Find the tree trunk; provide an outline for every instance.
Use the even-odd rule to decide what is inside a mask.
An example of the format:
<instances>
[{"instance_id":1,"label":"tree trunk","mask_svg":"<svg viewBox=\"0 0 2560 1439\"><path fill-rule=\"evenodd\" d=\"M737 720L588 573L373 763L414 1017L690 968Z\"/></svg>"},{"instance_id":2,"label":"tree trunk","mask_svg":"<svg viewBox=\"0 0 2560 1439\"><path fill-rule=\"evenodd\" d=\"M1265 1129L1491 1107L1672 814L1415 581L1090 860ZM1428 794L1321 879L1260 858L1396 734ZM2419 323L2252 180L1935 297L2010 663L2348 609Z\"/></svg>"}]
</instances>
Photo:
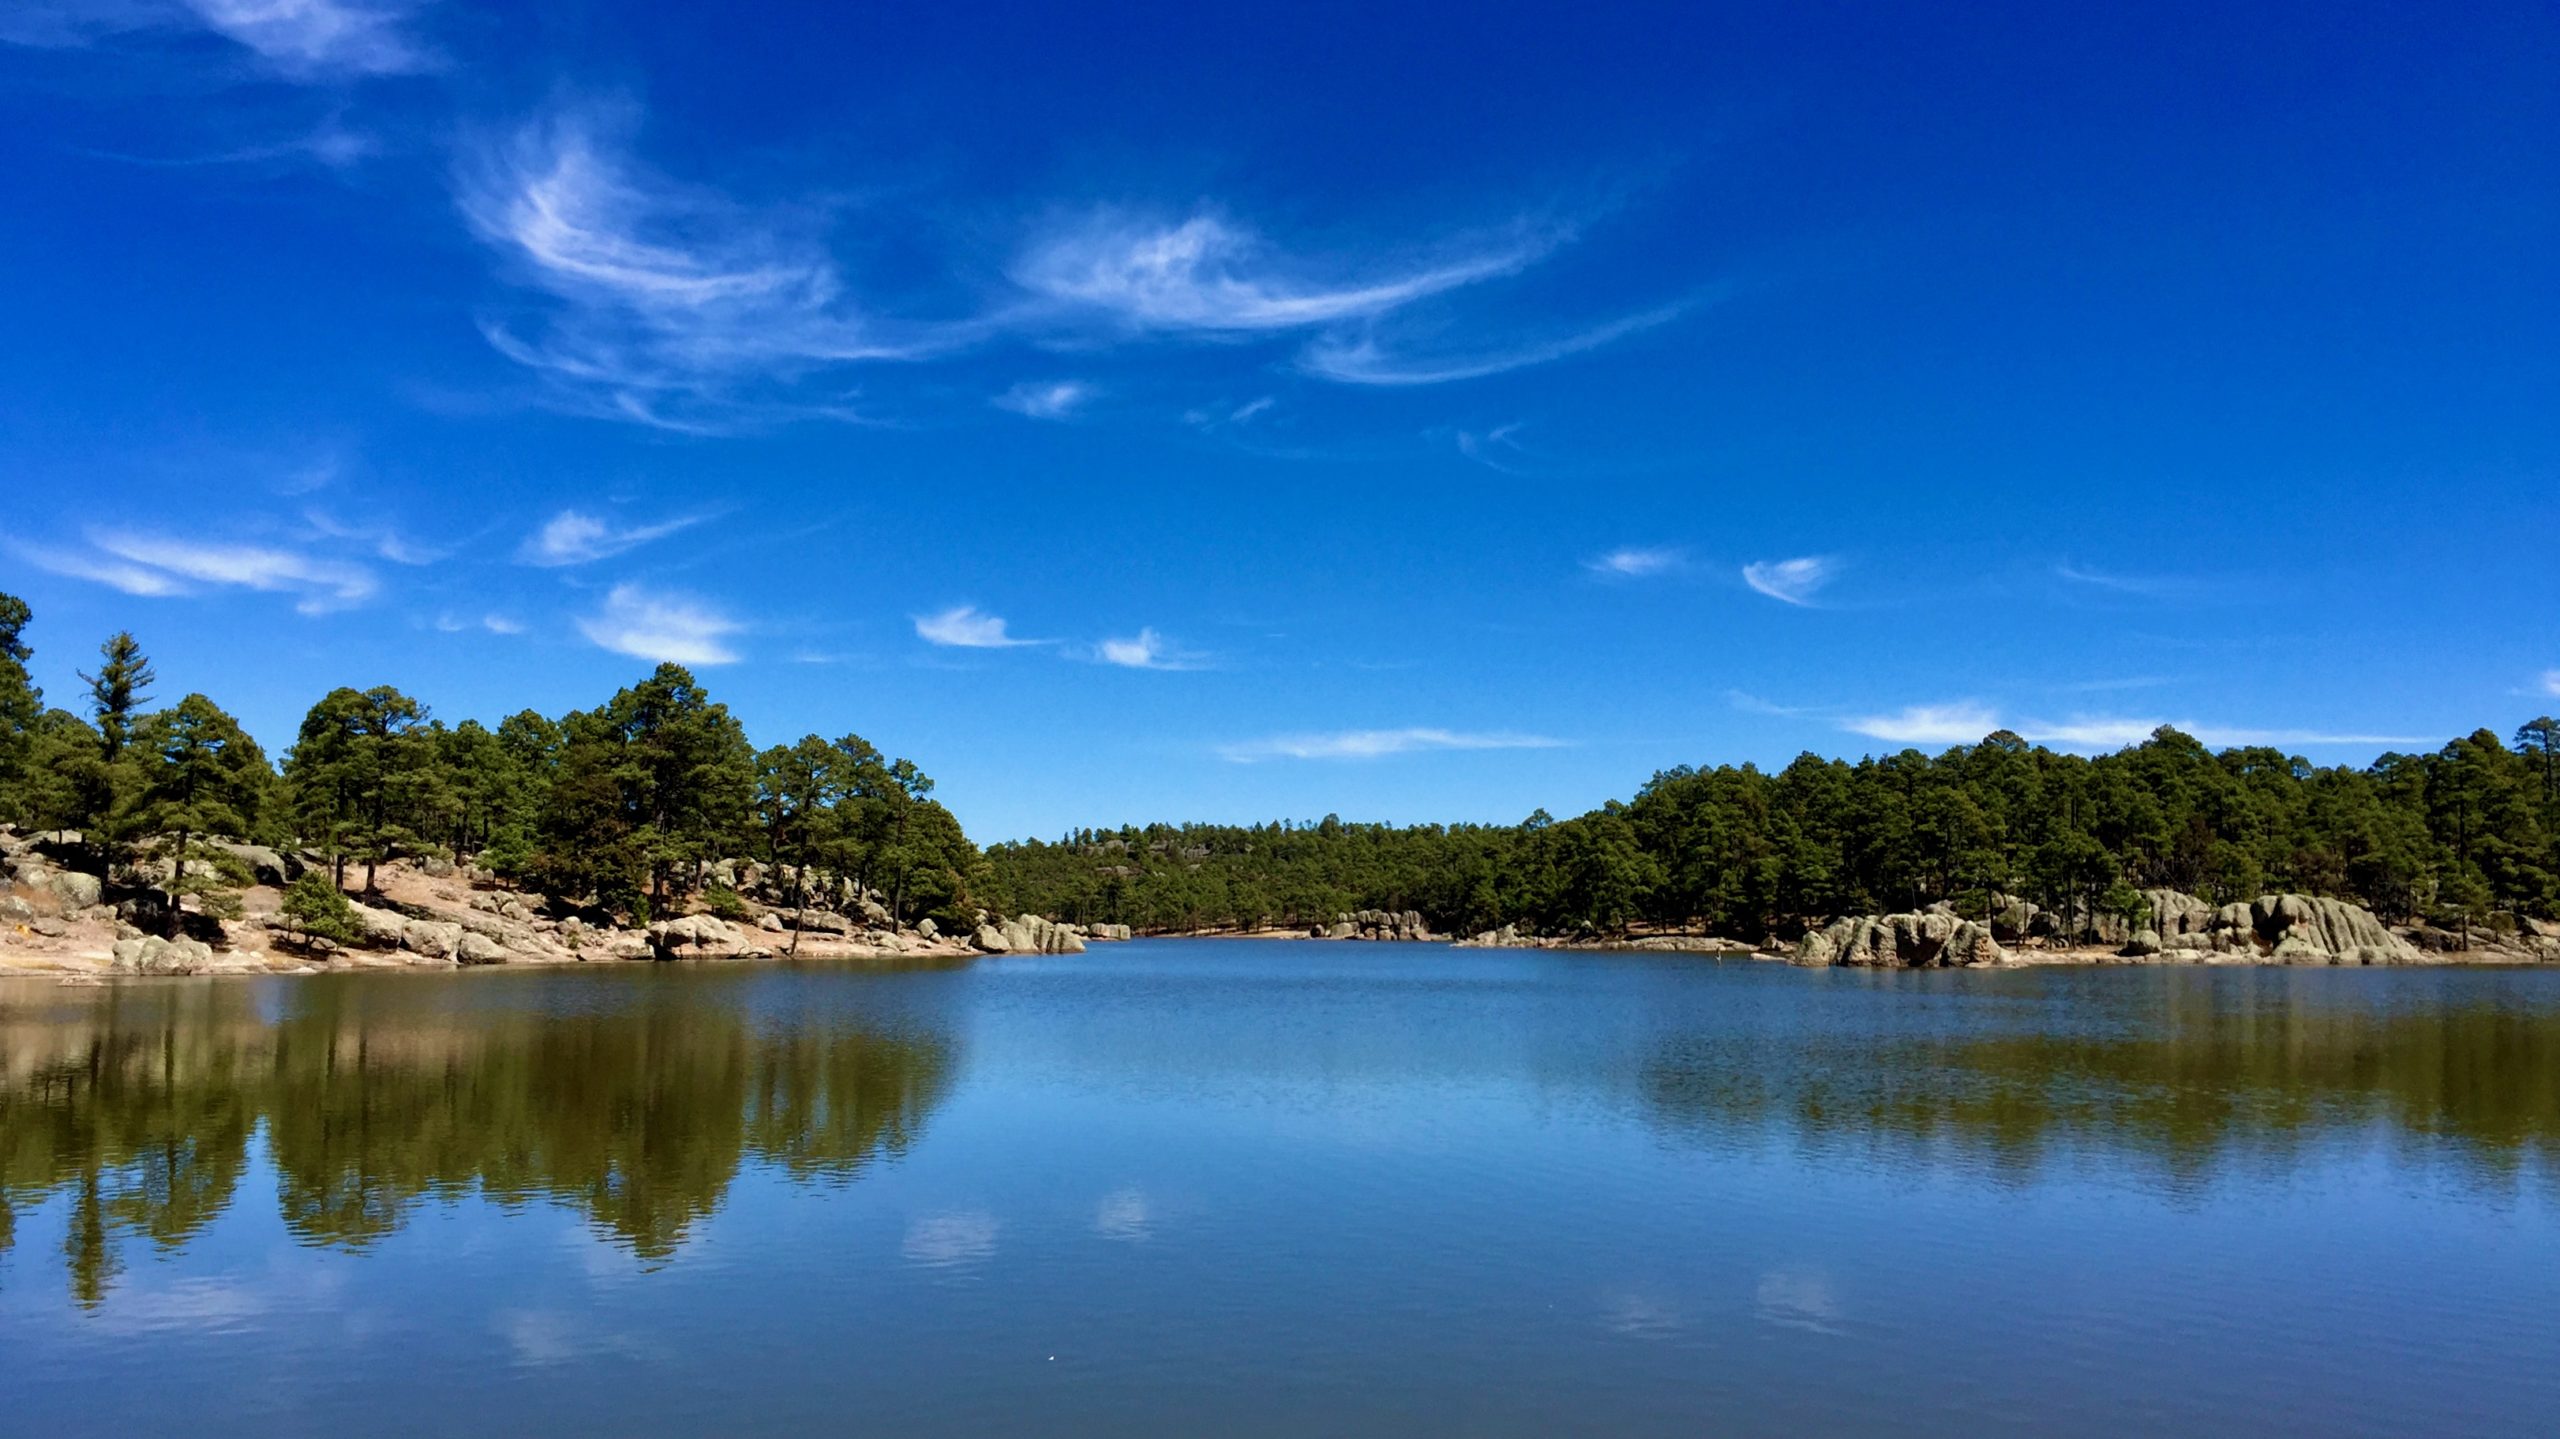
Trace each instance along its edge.
<instances>
[{"instance_id":1,"label":"tree trunk","mask_svg":"<svg viewBox=\"0 0 2560 1439\"><path fill-rule=\"evenodd\" d=\"M172 858L172 866L165 893L167 907L166 938L176 938L179 930L179 904L178 887L183 874L184 860L188 831L179 830L176 850Z\"/></svg>"}]
</instances>

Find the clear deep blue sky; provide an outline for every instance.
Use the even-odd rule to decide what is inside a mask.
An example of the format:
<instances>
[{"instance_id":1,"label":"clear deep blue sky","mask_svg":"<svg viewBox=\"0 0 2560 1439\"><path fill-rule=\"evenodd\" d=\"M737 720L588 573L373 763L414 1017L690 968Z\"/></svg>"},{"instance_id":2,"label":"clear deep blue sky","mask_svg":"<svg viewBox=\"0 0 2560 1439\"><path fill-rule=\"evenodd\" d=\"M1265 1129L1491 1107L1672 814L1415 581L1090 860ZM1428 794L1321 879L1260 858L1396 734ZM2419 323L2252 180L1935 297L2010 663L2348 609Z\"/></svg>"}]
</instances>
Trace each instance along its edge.
<instances>
[{"instance_id":1,"label":"clear deep blue sky","mask_svg":"<svg viewBox=\"0 0 2560 1439\"><path fill-rule=\"evenodd\" d=\"M394 683L451 720L592 705L663 657L689 661L762 743L854 730L921 763L980 840L1151 818L1508 819L1587 808L1669 765L1944 746L2004 725L2061 747L2112 748L2158 723L2355 763L2560 707L2560 12L2548 5L1830 6L487 4L333 0L15 0L0 17L0 585L34 605L37 677L60 702L106 632L131 627L158 661L163 698L204 689L277 748L326 687Z\"/></svg>"}]
</instances>

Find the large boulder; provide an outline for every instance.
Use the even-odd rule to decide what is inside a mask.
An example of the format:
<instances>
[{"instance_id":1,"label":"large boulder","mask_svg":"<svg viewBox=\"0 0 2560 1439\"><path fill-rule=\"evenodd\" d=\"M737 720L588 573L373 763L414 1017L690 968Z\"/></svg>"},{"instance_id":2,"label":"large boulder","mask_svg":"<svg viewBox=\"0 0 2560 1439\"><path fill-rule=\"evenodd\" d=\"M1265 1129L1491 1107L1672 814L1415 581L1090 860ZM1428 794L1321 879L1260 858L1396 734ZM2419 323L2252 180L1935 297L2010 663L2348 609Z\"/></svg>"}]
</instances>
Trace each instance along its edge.
<instances>
[{"instance_id":1,"label":"large boulder","mask_svg":"<svg viewBox=\"0 0 2560 1439\"><path fill-rule=\"evenodd\" d=\"M1803 938L1794 956L1794 963L1807 966L1916 967L1976 967L2006 963L2010 958L1988 926L1942 909L1890 915L1843 918Z\"/></svg>"},{"instance_id":2,"label":"large boulder","mask_svg":"<svg viewBox=\"0 0 2560 1439\"><path fill-rule=\"evenodd\" d=\"M989 953L1010 954L1045 954L1082 953L1085 948L1084 939L1072 929L1036 915L1023 914L995 926L980 926L978 946Z\"/></svg>"},{"instance_id":3,"label":"large boulder","mask_svg":"<svg viewBox=\"0 0 2560 1439\"><path fill-rule=\"evenodd\" d=\"M786 912L784 922L795 926L806 933L842 936L850 935L859 927L854 920L845 915L822 909L809 909L804 911Z\"/></svg>"},{"instance_id":4,"label":"large boulder","mask_svg":"<svg viewBox=\"0 0 2560 1439\"><path fill-rule=\"evenodd\" d=\"M303 874L303 866L299 859L283 855L270 847L252 844L214 841L210 847L228 854L241 862L258 884L281 888Z\"/></svg>"},{"instance_id":5,"label":"large boulder","mask_svg":"<svg viewBox=\"0 0 2560 1439\"><path fill-rule=\"evenodd\" d=\"M401 947L430 960L457 961L460 955L461 943L466 932L460 923L415 919L404 922Z\"/></svg>"},{"instance_id":6,"label":"large boulder","mask_svg":"<svg viewBox=\"0 0 2560 1439\"><path fill-rule=\"evenodd\" d=\"M2364 965L2421 963L2422 955L2363 908L2340 900L2291 894L2261 896L2249 908L2253 933L2269 947L2270 957L2297 962Z\"/></svg>"},{"instance_id":7,"label":"large boulder","mask_svg":"<svg viewBox=\"0 0 2560 1439\"><path fill-rule=\"evenodd\" d=\"M700 914L659 921L649 926L646 936L648 952L656 958L740 958L770 953L749 941L750 932L733 926L715 916Z\"/></svg>"},{"instance_id":8,"label":"large boulder","mask_svg":"<svg viewBox=\"0 0 2560 1439\"><path fill-rule=\"evenodd\" d=\"M53 895L64 913L73 913L101 904L104 892L103 884L97 876L76 871L51 871L45 877L44 888Z\"/></svg>"},{"instance_id":9,"label":"large boulder","mask_svg":"<svg viewBox=\"0 0 2560 1439\"><path fill-rule=\"evenodd\" d=\"M507 948L497 940L479 932L466 930L460 937L455 956L458 963L471 966L502 964L508 960Z\"/></svg>"},{"instance_id":10,"label":"large boulder","mask_svg":"<svg viewBox=\"0 0 2560 1439\"><path fill-rule=\"evenodd\" d=\"M1336 921L1322 931L1319 937L1381 941L1422 941L1434 938L1422 916L1416 911L1363 910L1338 915Z\"/></svg>"},{"instance_id":11,"label":"large boulder","mask_svg":"<svg viewBox=\"0 0 2560 1439\"><path fill-rule=\"evenodd\" d=\"M401 948L410 920L398 913L360 904L351 904L354 916L363 929L362 942L369 947L391 949Z\"/></svg>"},{"instance_id":12,"label":"large boulder","mask_svg":"<svg viewBox=\"0 0 2560 1439\"><path fill-rule=\"evenodd\" d=\"M210 947L201 941L186 939L169 940L158 936L146 936L118 941L111 948L111 967L118 972L140 975L188 975L201 972L211 964L213 956Z\"/></svg>"},{"instance_id":13,"label":"large boulder","mask_svg":"<svg viewBox=\"0 0 2560 1439\"><path fill-rule=\"evenodd\" d=\"M1041 916L1022 914L1003 926L1004 934L1014 953L1060 954L1084 952L1085 944L1080 935Z\"/></svg>"}]
</instances>

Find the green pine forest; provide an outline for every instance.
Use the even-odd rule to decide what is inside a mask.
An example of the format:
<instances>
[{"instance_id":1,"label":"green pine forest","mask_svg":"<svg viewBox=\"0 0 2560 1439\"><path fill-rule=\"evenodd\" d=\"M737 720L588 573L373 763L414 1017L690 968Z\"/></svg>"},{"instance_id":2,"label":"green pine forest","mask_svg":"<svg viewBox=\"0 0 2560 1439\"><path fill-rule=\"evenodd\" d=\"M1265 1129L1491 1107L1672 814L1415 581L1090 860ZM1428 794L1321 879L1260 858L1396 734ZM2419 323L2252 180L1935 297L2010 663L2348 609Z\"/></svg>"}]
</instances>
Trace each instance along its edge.
<instances>
[{"instance_id":1,"label":"green pine forest","mask_svg":"<svg viewBox=\"0 0 2560 1439\"><path fill-rule=\"evenodd\" d=\"M1470 933L1513 923L1542 934L1617 933L1642 924L1756 940L1840 915L1904 910L1944 900L1977 915L2006 895L2067 915L2132 914L2144 888L2176 888L2219 902L2282 890L2353 899L2389 920L2494 927L2516 913L2550 918L2560 900L2560 721L2540 716L2503 739L2485 728L2425 754L2386 754L2369 767L2317 766L2269 747L2212 750L2171 728L2108 756L2059 754L2004 732L1933 755L1911 750L1849 762L1805 754L1775 773L1749 765L1659 771L1628 800L1560 821L1540 811L1517 825L1391 825L1323 821L1129 826L976 848L917 767L852 734L755 749L737 719L682 667L668 664L590 710L448 724L391 687L331 689L314 703L279 763L205 695L157 705L150 660L129 633L107 639L74 707L48 706L27 672L27 605L0 594L0 818L27 830L79 829L110 873L152 848L178 862L153 871L173 925L186 913L222 915L243 877L200 841L216 836L286 845L327 861L343 887L369 888L376 866L401 855L465 858L529 890L636 920L735 900L705 883L712 860L745 857L877 889L903 921L972 922L980 909L1161 932L1304 925L1360 909L1418 910L1436 931Z\"/></svg>"}]
</instances>

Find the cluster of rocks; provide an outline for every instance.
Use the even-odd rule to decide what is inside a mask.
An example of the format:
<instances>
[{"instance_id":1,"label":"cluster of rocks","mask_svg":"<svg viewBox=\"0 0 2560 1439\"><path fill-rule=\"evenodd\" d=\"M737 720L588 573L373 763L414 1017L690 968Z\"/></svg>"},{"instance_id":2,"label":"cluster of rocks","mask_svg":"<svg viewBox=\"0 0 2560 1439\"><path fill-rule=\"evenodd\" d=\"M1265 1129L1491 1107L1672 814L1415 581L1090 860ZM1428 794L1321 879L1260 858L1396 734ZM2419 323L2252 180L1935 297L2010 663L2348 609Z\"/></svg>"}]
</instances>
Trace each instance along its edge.
<instances>
[{"instance_id":1,"label":"cluster of rocks","mask_svg":"<svg viewBox=\"0 0 2560 1439\"><path fill-rule=\"evenodd\" d=\"M2151 918L2149 926L2131 931L2119 920L2112 934L2060 925L2050 913L2018 900L1996 907L1987 921L1966 919L1944 904L1916 912L1843 918L1805 936L1792 955L1795 963L1811 966L1931 967L2098 961L2115 958L2168 962L2381 965L2441 962L2362 908L2342 900L2281 893L2218 906L2182 892L2162 889L2143 893ZM2097 937L2098 945L2074 947L2071 939ZM2023 941L2037 947L2014 951L2006 946ZM2560 958L2560 935L2555 935L2554 956Z\"/></svg>"},{"instance_id":2,"label":"cluster of rocks","mask_svg":"<svg viewBox=\"0 0 2560 1439\"><path fill-rule=\"evenodd\" d=\"M1528 948L1607 952L1694 954L1729 958L1760 954L1764 948L1739 940L1698 934L1630 934L1605 936L1589 930L1566 936L1539 936L1523 931L1513 923L1452 942L1455 948Z\"/></svg>"},{"instance_id":3,"label":"cluster of rocks","mask_svg":"<svg viewBox=\"0 0 2560 1439\"><path fill-rule=\"evenodd\" d=\"M1401 941L1409 942L1430 941L1436 938L1419 912L1410 910L1395 912L1370 909L1339 914L1332 923L1311 929L1309 937L1332 940Z\"/></svg>"},{"instance_id":4,"label":"cluster of rocks","mask_svg":"<svg viewBox=\"0 0 2560 1439\"><path fill-rule=\"evenodd\" d=\"M1025 955L1083 953L1086 947L1086 932L1081 926L1058 923L1037 915L1023 914L1008 920L994 921L982 919L973 936L973 944L980 952L997 955Z\"/></svg>"},{"instance_id":5,"label":"cluster of rocks","mask_svg":"<svg viewBox=\"0 0 2560 1439\"><path fill-rule=\"evenodd\" d=\"M70 918L103 906L105 888L97 876L64 866L63 861L83 851L83 836L71 831L28 836L0 826L0 921L33 925L37 921Z\"/></svg>"},{"instance_id":6,"label":"cluster of rocks","mask_svg":"<svg viewBox=\"0 0 2560 1439\"><path fill-rule=\"evenodd\" d=\"M1843 918L1803 937L1793 956L1793 963L1806 966L1920 967L1974 967L2010 963L2011 957L1984 922L1965 919L1944 906L1898 914Z\"/></svg>"},{"instance_id":7,"label":"cluster of rocks","mask_svg":"<svg viewBox=\"0 0 2560 1439\"><path fill-rule=\"evenodd\" d=\"M2124 952L2139 957L2260 960L2276 963L2348 965L2411 964L2427 962L2427 956L2365 909L2340 900L2292 894L2273 894L2216 907L2177 891L2150 891L2153 924L2130 937Z\"/></svg>"}]
</instances>

